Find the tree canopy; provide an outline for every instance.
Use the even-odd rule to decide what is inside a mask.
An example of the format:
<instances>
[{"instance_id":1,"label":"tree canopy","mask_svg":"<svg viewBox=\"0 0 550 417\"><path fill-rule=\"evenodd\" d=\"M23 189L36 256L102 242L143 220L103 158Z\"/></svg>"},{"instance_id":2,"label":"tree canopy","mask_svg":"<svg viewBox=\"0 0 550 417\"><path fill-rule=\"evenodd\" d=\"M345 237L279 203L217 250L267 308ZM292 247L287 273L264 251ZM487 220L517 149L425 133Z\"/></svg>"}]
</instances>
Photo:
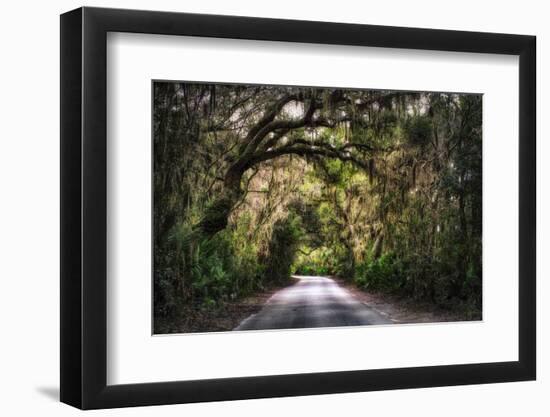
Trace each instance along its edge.
<instances>
[{"instance_id":1,"label":"tree canopy","mask_svg":"<svg viewBox=\"0 0 550 417\"><path fill-rule=\"evenodd\" d=\"M155 82L153 108L154 172L154 275L155 315L172 315L182 303L213 304L235 298L272 284L284 282L292 272L338 275L364 288L396 292L444 306L464 305L475 315L481 312L481 178L482 172L481 95L252 85L234 85Z\"/></svg>"}]
</instances>

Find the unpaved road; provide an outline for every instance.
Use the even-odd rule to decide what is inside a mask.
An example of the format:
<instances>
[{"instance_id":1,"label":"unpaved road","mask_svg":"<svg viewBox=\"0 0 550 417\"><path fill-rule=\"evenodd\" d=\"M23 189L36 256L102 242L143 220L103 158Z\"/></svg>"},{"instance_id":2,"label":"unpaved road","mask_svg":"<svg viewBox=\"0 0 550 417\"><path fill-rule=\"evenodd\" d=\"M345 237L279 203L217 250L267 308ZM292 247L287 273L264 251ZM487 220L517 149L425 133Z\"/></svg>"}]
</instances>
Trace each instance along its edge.
<instances>
[{"instance_id":1,"label":"unpaved road","mask_svg":"<svg viewBox=\"0 0 550 417\"><path fill-rule=\"evenodd\" d=\"M350 326L381 324L389 324L393 322L365 304L331 278L318 276L292 276L298 282L277 292L267 301L261 311L246 318L233 330L254 330L304 328Z\"/></svg>"}]
</instances>

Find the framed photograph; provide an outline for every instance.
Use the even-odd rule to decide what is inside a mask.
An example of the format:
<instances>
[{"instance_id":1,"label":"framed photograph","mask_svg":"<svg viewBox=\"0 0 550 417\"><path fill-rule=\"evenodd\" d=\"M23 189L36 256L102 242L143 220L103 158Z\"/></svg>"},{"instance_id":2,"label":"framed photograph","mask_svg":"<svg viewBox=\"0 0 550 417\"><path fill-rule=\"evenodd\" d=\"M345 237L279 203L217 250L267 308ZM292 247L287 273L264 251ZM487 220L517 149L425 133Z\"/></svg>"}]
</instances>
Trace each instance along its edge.
<instances>
[{"instance_id":1,"label":"framed photograph","mask_svg":"<svg viewBox=\"0 0 550 417\"><path fill-rule=\"evenodd\" d=\"M240 17L92 8L85 7L61 15L61 402L86 409L534 380L536 375L535 37L530 36Z\"/></svg>"}]
</instances>

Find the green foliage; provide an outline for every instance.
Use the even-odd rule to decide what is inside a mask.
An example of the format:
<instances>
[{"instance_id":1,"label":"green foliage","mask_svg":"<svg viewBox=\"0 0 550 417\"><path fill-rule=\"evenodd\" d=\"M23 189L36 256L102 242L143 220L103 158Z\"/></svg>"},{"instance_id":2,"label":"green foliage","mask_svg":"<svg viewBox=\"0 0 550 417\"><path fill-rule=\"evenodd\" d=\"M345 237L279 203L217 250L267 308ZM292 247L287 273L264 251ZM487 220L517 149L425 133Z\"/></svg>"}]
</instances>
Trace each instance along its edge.
<instances>
[{"instance_id":1,"label":"green foliage","mask_svg":"<svg viewBox=\"0 0 550 417\"><path fill-rule=\"evenodd\" d=\"M291 273L291 269L296 253L296 248L302 234L301 227L301 218L292 212L290 212L287 218L278 220L274 225L270 243L269 244L269 256L266 262L267 266L265 272L271 281L278 283L282 283L288 281Z\"/></svg>"},{"instance_id":2,"label":"green foliage","mask_svg":"<svg viewBox=\"0 0 550 417\"><path fill-rule=\"evenodd\" d=\"M234 229L225 230L210 239L198 238L190 225L186 223L174 228L167 241L171 244L171 250L167 252L167 260L163 263L172 265L168 268L155 270L155 295L158 299L157 305L161 307L156 313L163 316L174 314L180 304L190 301L205 308L211 308L227 300L236 298L249 293L262 287L262 281L263 269L258 261L257 247L243 236L250 220L244 217Z\"/></svg>"},{"instance_id":3,"label":"green foliage","mask_svg":"<svg viewBox=\"0 0 550 417\"><path fill-rule=\"evenodd\" d=\"M304 246L299 251L292 268L295 274L302 275L308 275L313 276L317 275L321 276L334 275L336 271L336 266L334 262L334 252L333 248L321 247L314 248L314 249Z\"/></svg>"},{"instance_id":4,"label":"green foliage","mask_svg":"<svg viewBox=\"0 0 550 417\"><path fill-rule=\"evenodd\" d=\"M432 127L432 122L429 117L425 116L416 116L406 119L404 126L404 131L407 139L410 144L423 147L423 146L427 145L430 141L433 128Z\"/></svg>"},{"instance_id":5,"label":"green foliage","mask_svg":"<svg viewBox=\"0 0 550 417\"><path fill-rule=\"evenodd\" d=\"M391 252L383 255L376 259L366 260L357 266L354 279L358 285L366 289L371 289L391 291L397 290L403 286L405 282L404 268L402 262Z\"/></svg>"},{"instance_id":6,"label":"green foliage","mask_svg":"<svg viewBox=\"0 0 550 417\"><path fill-rule=\"evenodd\" d=\"M325 276L330 275L329 270L326 266L307 263L301 264L295 267L295 274L301 275L318 276Z\"/></svg>"}]
</instances>

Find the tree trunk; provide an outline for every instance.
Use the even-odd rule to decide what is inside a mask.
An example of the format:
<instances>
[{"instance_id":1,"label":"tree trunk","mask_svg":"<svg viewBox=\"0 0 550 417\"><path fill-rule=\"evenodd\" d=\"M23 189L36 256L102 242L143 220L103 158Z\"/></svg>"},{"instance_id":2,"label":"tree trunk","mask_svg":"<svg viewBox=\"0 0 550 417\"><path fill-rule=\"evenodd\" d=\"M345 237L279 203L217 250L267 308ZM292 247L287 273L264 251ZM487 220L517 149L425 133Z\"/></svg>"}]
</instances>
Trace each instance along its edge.
<instances>
[{"instance_id":1,"label":"tree trunk","mask_svg":"<svg viewBox=\"0 0 550 417\"><path fill-rule=\"evenodd\" d=\"M245 169L239 164L234 164L228 171L224 179L224 189L216 199L206 210L204 215L197 228L198 232L206 238L210 238L226 227L228 223L228 219L232 209L243 195L243 191L241 187L241 179Z\"/></svg>"},{"instance_id":2,"label":"tree trunk","mask_svg":"<svg viewBox=\"0 0 550 417\"><path fill-rule=\"evenodd\" d=\"M382 232L378 235L373 248L373 255L374 259L378 259L382 255L383 245L384 236Z\"/></svg>"}]
</instances>

